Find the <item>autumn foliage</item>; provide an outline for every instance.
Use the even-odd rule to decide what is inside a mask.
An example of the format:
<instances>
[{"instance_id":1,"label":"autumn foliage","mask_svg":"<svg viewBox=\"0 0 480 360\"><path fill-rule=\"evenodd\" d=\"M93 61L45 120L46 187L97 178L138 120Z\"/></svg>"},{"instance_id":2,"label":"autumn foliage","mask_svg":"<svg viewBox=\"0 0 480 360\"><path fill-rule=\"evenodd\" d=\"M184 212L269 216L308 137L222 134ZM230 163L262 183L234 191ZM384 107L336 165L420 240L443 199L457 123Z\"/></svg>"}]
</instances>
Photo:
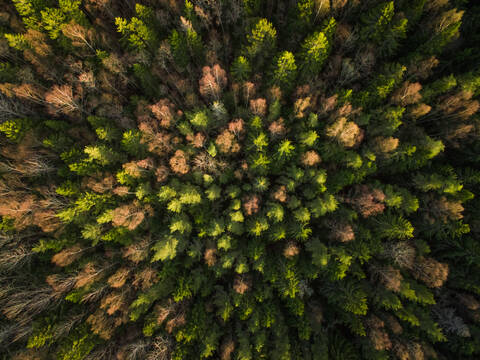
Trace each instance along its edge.
<instances>
[{"instance_id":1,"label":"autumn foliage","mask_svg":"<svg viewBox=\"0 0 480 360\"><path fill-rule=\"evenodd\" d=\"M146 1L0 0L0 359L119 360L271 360L375 360L480 359L480 6L474 0L172 0Z\"/></svg>"}]
</instances>

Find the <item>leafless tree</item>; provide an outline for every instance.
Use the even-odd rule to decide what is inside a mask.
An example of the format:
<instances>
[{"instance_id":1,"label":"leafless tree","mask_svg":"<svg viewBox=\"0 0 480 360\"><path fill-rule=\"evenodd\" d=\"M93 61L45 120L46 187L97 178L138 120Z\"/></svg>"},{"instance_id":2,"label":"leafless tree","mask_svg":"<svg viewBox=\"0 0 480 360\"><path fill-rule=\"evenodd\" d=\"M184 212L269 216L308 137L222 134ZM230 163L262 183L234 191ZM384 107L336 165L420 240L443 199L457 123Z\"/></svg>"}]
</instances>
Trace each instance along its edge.
<instances>
[{"instance_id":1,"label":"leafless tree","mask_svg":"<svg viewBox=\"0 0 480 360\"><path fill-rule=\"evenodd\" d=\"M50 307L58 304L60 299L56 295L51 289L50 287L37 287L33 288L29 287L16 287L10 294L0 300L1 311L7 319L14 320L22 324L30 322L33 318L35 316Z\"/></svg>"},{"instance_id":2,"label":"leafless tree","mask_svg":"<svg viewBox=\"0 0 480 360\"><path fill-rule=\"evenodd\" d=\"M50 105L50 112L55 115L61 113L68 115L73 113L77 111L83 111L80 105L74 97L72 87L69 85L54 85L51 90L46 93L45 98L46 102Z\"/></svg>"},{"instance_id":3,"label":"leafless tree","mask_svg":"<svg viewBox=\"0 0 480 360\"><path fill-rule=\"evenodd\" d=\"M31 110L21 103L13 99L7 97L0 92L0 123L13 118L19 117L23 117L31 114Z\"/></svg>"},{"instance_id":4,"label":"leafless tree","mask_svg":"<svg viewBox=\"0 0 480 360\"><path fill-rule=\"evenodd\" d=\"M125 348L126 356L125 360L144 360L151 345L152 344L148 341L142 340L136 342L128 344Z\"/></svg>"},{"instance_id":5,"label":"leafless tree","mask_svg":"<svg viewBox=\"0 0 480 360\"><path fill-rule=\"evenodd\" d=\"M0 252L0 271L11 271L17 268L21 267L30 262L35 253L30 249L23 245L14 244L14 246L9 247L4 251Z\"/></svg>"},{"instance_id":6,"label":"leafless tree","mask_svg":"<svg viewBox=\"0 0 480 360\"><path fill-rule=\"evenodd\" d=\"M149 352L146 359L149 360L166 360L170 359L170 354L172 350L173 343L170 337L162 336L157 336L152 343L152 348Z\"/></svg>"}]
</instances>

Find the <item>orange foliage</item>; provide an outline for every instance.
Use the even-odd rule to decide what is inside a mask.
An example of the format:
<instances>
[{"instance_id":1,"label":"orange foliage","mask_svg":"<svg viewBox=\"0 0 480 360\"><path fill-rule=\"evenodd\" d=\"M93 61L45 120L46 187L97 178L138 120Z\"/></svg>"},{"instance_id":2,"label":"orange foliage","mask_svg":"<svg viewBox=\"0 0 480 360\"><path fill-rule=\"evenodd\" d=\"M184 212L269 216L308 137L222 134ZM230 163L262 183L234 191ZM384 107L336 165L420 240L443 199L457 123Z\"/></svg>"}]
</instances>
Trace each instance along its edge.
<instances>
[{"instance_id":1,"label":"orange foliage","mask_svg":"<svg viewBox=\"0 0 480 360\"><path fill-rule=\"evenodd\" d=\"M331 222L330 225L331 232L330 233L330 238L342 242L347 242L351 241L355 239L355 235L353 229L351 225L343 222Z\"/></svg>"},{"instance_id":2,"label":"orange foliage","mask_svg":"<svg viewBox=\"0 0 480 360\"><path fill-rule=\"evenodd\" d=\"M298 246L295 242L291 241L290 242L289 241L284 249L283 254L286 258L291 258L299 254L300 250Z\"/></svg>"},{"instance_id":3,"label":"orange foliage","mask_svg":"<svg viewBox=\"0 0 480 360\"><path fill-rule=\"evenodd\" d=\"M74 262L76 260L81 257L81 255L84 250L81 246L77 244L71 247L64 249L56 254L52 257L51 262L58 266L63 267L67 266Z\"/></svg>"},{"instance_id":4,"label":"orange foliage","mask_svg":"<svg viewBox=\"0 0 480 360\"><path fill-rule=\"evenodd\" d=\"M377 317L373 315L366 321L368 328L368 335L374 347L378 351L389 350L393 347L389 337L388 333L384 329L385 325L384 322Z\"/></svg>"},{"instance_id":5,"label":"orange foliage","mask_svg":"<svg viewBox=\"0 0 480 360\"><path fill-rule=\"evenodd\" d=\"M228 338L222 342L220 349L220 359L223 360L230 360L231 356L235 349L235 342L230 338Z\"/></svg>"},{"instance_id":6,"label":"orange foliage","mask_svg":"<svg viewBox=\"0 0 480 360\"><path fill-rule=\"evenodd\" d=\"M148 107L151 108L150 109L155 116L159 121L161 127L168 128L172 126L173 124L175 113L175 106L170 100L166 99L162 99L155 104Z\"/></svg>"},{"instance_id":7,"label":"orange foliage","mask_svg":"<svg viewBox=\"0 0 480 360\"><path fill-rule=\"evenodd\" d=\"M274 121L270 124L268 129L270 133L273 138L278 138L283 137L286 133L286 128L284 124L284 120L281 116L278 120Z\"/></svg>"},{"instance_id":8,"label":"orange foliage","mask_svg":"<svg viewBox=\"0 0 480 360\"><path fill-rule=\"evenodd\" d=\"M250 279L245 277L246 276L237 276L234 281L233 288L237 293L242 294L246 293L250 288L251 287L251 283Z\"/></svg>"},{"instance_id":9,"label":"orange foliage","mask_svg":"<svg viewBox=\"0 0 480 360\"><path fill-rule=\"evenodd\" d=\"M217 260L217 249L215 248L207 248L204 253L204 260L208 267L214 266L216 264Z\"/></svg>"},{"instance_id":10,"label":"orange foliage","mask_svg":"<svg viewBox=\"0 0 480 360\"><path fill-rule=\"evenodd\" d=\"M202 69L203 75L199 82L199 91L202 96L207 99L213 98L218 99L222 91L226 87L227 81L226 72L217 63L212 67L206 66Z\"/></svg>"},{"instance_id":11,"label":"orange foliage","mask_svg":"<svg viewBox=\"0 0 480 360\"><path fill-rule=\"evenodd\" d=\"M130 269L124 267L119 269L112 275L111 275L107 281L109 285L113 288L121 288L126 282L128 278L130 273Z\"/></svg>"},{"instance_id":12,"label":"orange foliage","mask_svg":"<svg viewBox=\"0 0 480 360\"><path fill-rule=\"evenodd\" d=\"M413 276L417 279L422 281L428 286L433 288L437 287L441 287L447 279L449 271L449 266L445 263L441 263L432 258L420 258L415 264L413 268Z\"/></svg>"},{"instance_id":13,"label":"orange foliage","mask_svg":"<svg viewBox=\"0 0 480 360\"><path fill-rule=\"evenodd\" d=\"M315 166L316 165L321 162L321 159L317 152L313 150L310 150L303 154L301 160L303 165L309 167Z\"/></svg>"},{"instance_id":14,"label":"orange foliage","mask_svg":"<svg viewBox=\"0 0 480 360\"><path fill-rule=\"evenodd\" d=\"M149 288L159 280L158 277L158 272L152 268L148 267L135 274L135 278L133 282L132 281L132 285L143 290L145 290Z\"/></svg>"},{"instance_id":15,"label":"orange foliage","mask_svg":"<svg viewBox=\"0 0 480 360\"><path fill-rule=\"evenodd\" d=\"M240 151L240 144L236 141L235 136L233 133L228 130L224 130L223 132L218 135L215 141L221 153L235 153L239 151Z\"/></svg>"},{"instance_id":16,"label":"orange foliage","mask_svg":"<svg viewBox=\"0 0 480 360\"><path fill-rule=\"evenodd\" d=\"M265 116L266 114L267 108L267 104L266 99L262 98L256 98L258 99L254 99L250 100L250 111L255 115L261 116Z\"/></svg>"},{"instance_id":17,"label":"orange foliage","mask_svg":"<svg viewBox=\"0 0 480 360\"><path fill-rule=\"evenodd\" d=\"M142 207L135 203L129 204L123 205L113 210L112 218L112 222L113 226L124 226L131 230L136 229L144 220L146 215L145 210L148 212L151 209Z\"/></svg>"},{"instance_id":18,"label":"orange foliage","mask_svg":"<svg viewBox=\"0 0 480 360\"><path fill-rule=\"evenodd\" d=\"M339 117L333 124L329 125L326 129L326 135L330 137L335 138L338 142L346 147L353 147L359 144L363 140L364 132L358 125L351 121L347 121L347 118L343 117Z\"/></svg>"},{"instance_id":19,"label":"orange foliage","mask_svg":"<svg viewBox=\"0 0 480 360\"><path fill-rule=\"evenodd\" d=\"M258 212L260 208L260 200L259 196L255 195L249 195L244 197L243 202L243 207L245 211L246 215L252 215Z\"/></svg>"},{"instance_id":20,"label":"orange foliage","mask_svg":"<svg viewBox=\"0 0 480 360\"><path fill-rule=\"evenodd\" d=\"M183 175L188 173L190 169L190 168L187 161L187 157L186 153L181 150L177 150L174 156L170 158L169 162L171 167L172 171L180 175Z\"/></svg>"},{"instance_id":21,"label":"orange foliage","mask_svg":"<svg viewBox=\"0 0 480 360\"><path fill-rule=\"evenodd\" d=\"M354 188L354 193L351 197L346 199L346 202L351 204L364 218L382 213L386 206L382 203L385 199L385 194L379 189L372 189L366 185L359 185Z\"/></svg>"},{"instance_id":22,"label":"orange foliage","mask_svg":"<svg viewBox=\"0 0 480 360\"><path fill-rule=\"evenodd\" d=\"M284 203L282 202L286 202L287 198L287 194L286 187L285 185L282 185L277 188L277 189L272 195L273 198L278 201Z\"/></svg>"}]
</instances>

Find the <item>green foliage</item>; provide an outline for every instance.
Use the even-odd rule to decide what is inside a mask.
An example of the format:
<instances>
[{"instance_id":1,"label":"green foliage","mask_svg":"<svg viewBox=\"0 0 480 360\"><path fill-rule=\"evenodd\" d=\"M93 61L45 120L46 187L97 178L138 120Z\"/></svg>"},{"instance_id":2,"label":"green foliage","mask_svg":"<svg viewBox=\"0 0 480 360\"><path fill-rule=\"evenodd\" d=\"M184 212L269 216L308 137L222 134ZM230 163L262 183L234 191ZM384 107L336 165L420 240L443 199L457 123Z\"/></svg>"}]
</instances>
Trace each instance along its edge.
<instances>
[{"instance_id":1,"label":"green foliage","mask_svg":"<svg viewBox=\"0 0 480 360\"><path fill-rule=\"evenodd\" d=\"M405 218L388 215L385 215L380 219L376 221L377 225L377 230L380 236L389 239L397 239L404 240L413 237L413 233L414 229L411 223Z\"/></svg>"},{"instance_id":2,"label":"green foliage","mask_svg":"<svg viewBox=\"0 0 480 360\"><path fill-rule=\"evenodd\" d=\"M57 39L60 33L61 25L67 21L65 14L63 13L61 9L53 8L49 8L41 11L41 15L43 26L48 32L51 39Z\"/></svg>"},{"instance_id":3,"label":"green foliage","mask_svg":"<svg viewBox=\"0 0 480 360\"><path fill-rule=\"evenodd\" d=\"M321 70L325 61L329 55L331 46L330 41L326 34L323 32L315 32L305 39L302 45L302 51L300 55L302 60L301 67L305 77L311 74L318 74Z\"/></svg>"},{"instance_id":4,"label":"green foliage","mask_svg":"<svg viewBox=\"0 0 480 360\"><path fill-rule=\"evenodd\" d=\"M290 88L293 84L295 80L297 73L297 68L294 56L291 52L285 51L278 58L276 62L275 68L273 72L273 82L278 85L285 88Z\"/></svg>"},{"instance_id":5,"label":"green foliage","mask_svg":"<svg viewBox=\"0 0 480 360\"><path fill-rule=\"evenodd\" d=\"M381 4L363 14L361 19L364 25L362 32L362 37L372 41L379 45L381 53L387 56L392 55L398 47L398 40L406 38L406 33L408 20L403 17L394 18L395 11L394 8L394 1L381 3Z\"/></svg>"},{"instance_id":6,"label":"green foliage","mask_svg":"<svg viewBox=\"0 0 480 360\"><path fill-rule=\"evenodd\" d=\"M250 75L251 71L251 66L248 60L248 59L243 56L238 56L232 64L231 71L231 73L235 79L235 80L239 81L243 81L247 80Z\"/></svg>"},{"instance_id":7,"label":"green foliage","mask_svg":"<svg viewBox=\"0 0 480 360\"><path fill-rule=\"evenodd\" d=\"M245 49L247 56L252 59L260 56L265 57L269 56L271 52L275 49L276 43L277 31L270 22L266 19L260 19L253 28L250 34L247 35L247 40L248 44Z\"/></svg>"},{"instance_id":8,"label":"green foliage","mask_svg":"<svg viewBox=\"0 0 480 360\"><path fill-rule=\"evenodd\" d=\"M46 345L49 345L54 339L55 334L53 326L49 324L44 327L38 328L34 333L34 335L31 335L28 340L27 347L28 348L40 348Z\"/></svg>"},{"instance_id":9,"label":"green foliage","mask_svg":"<svg viewBox=\"0 0 480 360\"><path fill-rule=\"evenodd\" d=\"M37 29L40 23L39 20L39 10L46 4L42 1L22 0L12 0L16 10L21 17L27 28Z\"/></svg>"},{"instance_id":10,"label":"green foliage","mask_svg":"<svg viewBox=\"0 0 480 360\"><path fill-rule=\"evenodd\" d=\"M130 46L138 50L141 50L147 48L152 48L157 40L157 34L153 31L151 23L152 23L153 11L151 8L137 3L135 6L137 17L132 17L130 21L119 17L115 18L115 24L119 33L121 33L128 42Z\"/></svg>"},{"instance_id":11,"label":"green foliage","mask_svg":"<svg viewBox=\"0 0 480 360\"><path fill-rule=\"evenodd\" d=\"M327 266L330 256L328 253L328 248L317 239L313 239L307 243L307 248L310 253L311 251L312 257L312 263L317 266L323 268Z\"/></svg>"},{"instance_id":12,"label":"green foliage","mask_svg":"<svg viewBox=\"0 0 480 360\"><path fill-rule=\"evenodd\" d=\"M32 125L30 119L24 119L18 118L20 119L15 119L6 121L0 124L0 131L10 140L16 142L20 142Z\"/></svg>"},{"instance_id":13,"label":"green foliage","mask_svg":"<svg viewBox=\"0 0 480 360\"><path fill-rule=\"evenodd\" d=\"M116 152L112 149L105 145L100 145L96 146L94 145L85 147L84 151L88 156L87 162L96 162L103 166L116 163L121 161L122 156Z\"/></svg>"},{"instance_id":14,"label":"green foliage","mask_svg":"<svg viewBox=\"0 0 480 360\"><path fill-rule=\"evenodd\" d=\"M192 125L196 128L200 129L201 130L205 130L209 125L210 120L209 119L209 115L206 109L189 114L187 114L187 117Z\"/></svg>"},{"instance_id":15,"label":"green foliage","mask_svg":"<svg viewBox=\"0 0 480 360\"><path fill-rule=\"evenodd\" d=\"M185 38L175 29L173 29L171 34L169 38L169 42L172 49L172 54L175 62L179 67L184 68L187 66L189 60L188 53L188 49Z\"/></svg>"},{"instance_id":16,"label":"green foliage","mask_svg":"<svg viewBox=\"0 0 480 360\"><path fill-rule=\"evenodd\" d=\"M9 46L17 50L23 51L29 47L29 45L25 38L23 34L4 34Z\"/></svg>"},{"instance_id":17,"label":"green foliage","mask_svg":"<svg viewBox=\"0 0 480 360\"><path fill-rule=\"evenodd\" d=\"M478 40L480 8L471 1L353 1L303 0L294 2L253 0L131 2L127 3L70 0L14 0L3 5L0 20L3 43L0 70L0 300L2 339L0 358L85 359L95 358L156 359L336 359L445 358L478 359L480 355L478 308L480 292L479 200L480 171Z\"/></svg>"},{"instance_id":18,"label":"green foliage","mask_svg":"<svg viewBox=\"0 0 480 360\"><path fill-rule=\"evenodd\" d=\"M70 341L66 342L64 346L61 348L57 354L58 359L65 360L81 360L85 358L93 349L97 343L98 340L91 334L86 331L82 331L84 332L77 333L77 336L72 338Z\"/></svg>"},{"instance_id":19,"label":"green foliage","mask_svg":"<svg viewBox=\"0 0 480 360\"><path fill-rule=\"evenodd\" d=\"M152 248L154 254L152 258L152 262L157 261L162 261L175 258L177 251L177 247L179 242L178 238L172 236L168 236L154 244Z\"/></svg>"},{"instance_id":20,"label":"green foliage","mask_svg":"<svg viewBox=\"0 0 480 360\"><path fill-rule=\"evenodd\" d=\"M135 157L142 158L145 154L146 150L146 146L141 141L142 137L141 132L136 130L129 130L123 133L123 137L121 141L121 144L124 150L130 155L137 156Z\"/></svg>"}]
</instances>

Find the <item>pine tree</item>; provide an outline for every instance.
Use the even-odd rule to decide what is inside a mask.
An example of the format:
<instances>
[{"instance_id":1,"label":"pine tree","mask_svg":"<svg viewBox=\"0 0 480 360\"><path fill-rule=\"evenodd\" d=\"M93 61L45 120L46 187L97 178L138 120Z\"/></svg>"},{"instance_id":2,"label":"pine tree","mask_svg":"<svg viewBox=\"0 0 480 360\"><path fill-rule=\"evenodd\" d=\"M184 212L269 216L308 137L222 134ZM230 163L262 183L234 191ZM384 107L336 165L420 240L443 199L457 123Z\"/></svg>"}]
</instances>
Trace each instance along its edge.
<instances>
[{"instance_id":1,"label":"pine tree","mask_svg":"<svg viewBox=\"0 0 480 360\"><path fill-rule=\"evenodd\" d=\"M248 44L245 49L246 54L250 59L254 59L261 62L263 58L264 59L270 56L271 52L275 50L276 46L276 39L277 33L275 29L271 23L266 19L260 19L252 29L251 34L247 35L247 40Z\"/></svg>"},{"instance_id":2,"label":"pine tree","mask_svg":"<svg viewBox=\"0 0 480 360\"><path fill-rule=\"evenodd\" d=\"M287 89L291 88L295 80L297 73L297 67L295 63L295 59L293 54L287 51L281 54L276 62L275 70L274 68L273 73L273 82L278 85L282 88Z\"/></svg>"},{"instance_id":3,"label":"pine tree","mask_svg":"<svg viewBox=\"0 0 480 360\"><path fill-rule=\"evenodd\" d=\"M14 0L2 2L0 49L0 290L1 354L12 359L283 359L398 359L448 358L477 359L480 353L478 315L480 300L479 200L479 102L478 41L479 8L470 0L349 1L303 0L295 2L260 0L126 2Z\"/></svg>"},{"instance_id":4,"label":"pine tree","mask_svg":"<svg viewBox=\"0 0 480 360\"><path fill-rule=\"evenodd\" d=\"M135 11L138 17L132 17L129 21L119 17L115 18L115 23L117 27L117 31L121 33L128 41L129 45L138 50L147 49L153 49L157 40L156 35L152 28L153 14L153 10L146 6L139 4L135 4Z\"/></svg>"}]
</instances>

